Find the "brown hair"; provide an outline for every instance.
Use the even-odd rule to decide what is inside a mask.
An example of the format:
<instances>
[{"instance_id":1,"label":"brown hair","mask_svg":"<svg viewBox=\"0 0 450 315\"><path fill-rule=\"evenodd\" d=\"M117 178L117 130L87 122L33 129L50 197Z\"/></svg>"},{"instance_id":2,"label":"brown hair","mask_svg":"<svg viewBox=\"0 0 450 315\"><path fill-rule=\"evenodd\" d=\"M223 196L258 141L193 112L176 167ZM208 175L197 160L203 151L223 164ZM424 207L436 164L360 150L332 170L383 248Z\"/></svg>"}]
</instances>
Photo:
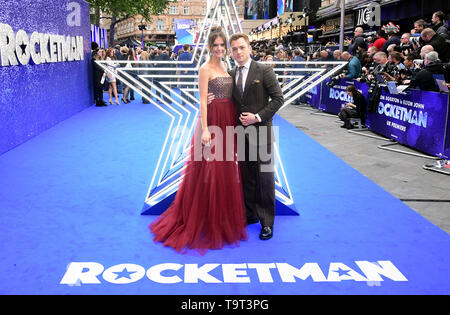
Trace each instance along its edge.
<instances>
[{"instance_id":1,"label":"brown hair","mask_svg":"<svg viewBox=\"0 0 450 315\"><path fill-rule=\"evenodd\" d=\"M222 27L218 26L214 26L212 27L211 27L209 36L207 42L207 46L209 51L211 52L211 48L217 38L219 38L219 37L223 39L225 46L225 51L228 51L228 48L226 36L224 32L223 31Z\"/></svg>"},{"instance_id":2,"label":"brown hair","mask_svg":"<svg viewBox=\"0 0 450 315\"><path fill-rule=\"evenodd\" d=\"M393 52L392 52L388 55L392 56L390 57L397 60L401 62L403 62L403 58L401 53L395 51Z\"/></svg>"},{"instance_id":3,"label":"brown hair","mask_svg":"<svg viewBox=\"0 0 450 315\"><path fill-rule=\"evenodd\" d=\"M106 57L109 57L113 59L114 58L115 60L115 49L113 48L108 48L106 52Z\"/></svg>"},{"instance_id":4,"label":"brown hair","mask_svg":"<svg viewBox=\"0 0 450 315\"><path fill-rule=\"evenodd\" d=\"M346 89L346 91L352 93L353 98L358 92L359 94L359 92L354 85L348 85Z\"/></svg>"},{"instance_id":5,"label":"brown hair","mask_svg":"<svg viewBox=\"0 0 450 315\"><path fill-rule=\"evenodd\" d=\"M242 33L237 33L233 34L230 38L230 46L232 42L241 38L245 38L244 39L250 47L250 42L249 38L246 34Z\"/></svg>"},{"instance_id":6,"label":"brown hair","mask_svg":"<svg viewBox=\"0 0 450 315\"><path fill-rule=\"evenodd\" d=\"M140 61L141 60L148 60L149 56L149 53L145 51L143 51L143 53L142 51L140 55L141 57Z\"/></svg>"}]
</instances>

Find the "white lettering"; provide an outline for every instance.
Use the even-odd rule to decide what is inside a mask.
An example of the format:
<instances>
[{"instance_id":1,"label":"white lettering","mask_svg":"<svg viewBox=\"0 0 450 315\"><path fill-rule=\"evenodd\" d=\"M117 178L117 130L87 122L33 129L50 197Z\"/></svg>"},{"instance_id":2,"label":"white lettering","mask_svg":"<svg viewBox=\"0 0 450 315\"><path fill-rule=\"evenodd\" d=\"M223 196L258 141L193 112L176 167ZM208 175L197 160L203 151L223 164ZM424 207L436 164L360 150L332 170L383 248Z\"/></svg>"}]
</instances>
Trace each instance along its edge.
<instances>
[{"instance_id":1,"label":"white lettering","mask_svg":"<svg viewBox=\"0 0 450 315\"><path fill-rule=\"evenodd\" d=\"M10 25L0 23L0 44L1 66L18 65L18 62L15 56L15 34Z\"/></svg>"},{"instance_id":2,"label":"white lettering","mask_svg":"<svg viewBox=\"0 0 450 315\"><path fill-rule=\"evenodd\" d=\"M255 263L251 263L253 264L248 264L248 268L255 268L257 272L259 279L260 283L273 283L273 279L270 270L276 268L276 265L273 263L265 264Z\"/></svg>"},{"instance_id":3,"label":"white lettering","mask_svg":"<svg viewBox=\"0 0 450 315\"><path fill-rule=\"evenodd\" d=\"M103 278L107 281L111 283L118 284L127 284L138 281L145 276L146 270L142 266L134 264L120 264L111 267L107 269L103 272Z\"/></svg>"},{"instance_id":4,"label":"white lettering","mask_svg":"<svg viewBox=\"0 0 450 315\"><path fill-rule=\"evenodd\" d=\"M289 283L294 283L300 280L310 280L314 282L340 282L344 280L352 280L358 282L364 281L370 283L379 282L386 278L396 281L408 281L406 277L396 268L392 262L387 260L374 262L364 261L355 261L356 265L360 268L360 272L355 270L340 262L333 262L329 264L328 277L324 275L318 263L310 262L298 268L287 263L273 263L207 264L200 266L196 264L188 264L164 263L152 266L146 271L144 267L135 264L127 263L115 265L105 270L101 264L94 262L73 262L69 264L60 284L72 285L91 284L100 284L99 276L101 275L105 281L115 284L128 284L141 280L146 275L151 281L162 284L191 283L197 283L201 281L205 283L252 283L252 278L246 269L256 269L260 283L274 283L270 269L277 269L282 282ZM218 267L222 267L223 282L210 274ZM184 266L184 280L181 270Z\"/></svg>"},{"instance_id":5,"label":"white lettering","mask_svg":"<svg viewBox=\"0 0 450 315\"><path fill-rule=\"evenodd\" d=\"M178 271L181 267L182 269L183 265L172 263L164 263L166 264L162 264L156 265L148 269L147 273L147 277L151 280L158 283L168 284L172 284L177 283L183 281L177 276L173 276L169 277L161 275L162 272L166 270L173 270Z\"/></svg>"},{"instance_id":6,"label":"white lettering","mask_svg":"<svg viewBox=\"0 0 450 315\"><path fill-rule=\"evenodd\" d=\"M389 261L379 261L375 263L366 261L357 261L355 262L364 274L369 281L383 281L383 278L379 275L382 275L394 281L408 281L404 275Z\"/></svg>"},{"instance_id":7,"label":"white lettering","mask_svg":"<svg viewBox=\"0 0 450 315\"><path fill-rule=\"evenodd\" d=\"M16 35L16 42L15 40L16 48L16 55L18 60L22 65L26 65L29 63L30 57L29 39L28 36L25 31L21 30L19 30Z\"/></svg>"},{"instance_id":8,"label":"white lettering","mask_svg":"<svg viewBox=\"0 0 450 315\"><path fill-rule=\"evenodd\" d=\"M305 281L310 276L314 282L323 282L328 281L317 263L306 263L299 269L290 265L286 263L276 263L281 278L283 282L296 282L295 277Z\"/></svg>"},{"instance_id":9,"label":"white lettering","mask_svg":"<svg viewBox=\"0 0 450 315\"><path fill-rule=\"evenodd\" d=\"M206 264L199 268L197 264L186 264L185 267L185 280L184 278L185 283L198 283L198 280L201 280L206 283L221 283L221 281L210 275L209 272L211 271L220 265L221 264Z\"/></svg>"},{"instance_id":10,"label":"white lettering","mask_svg":"<svg viewBox=\"0 0 450 315\"><path fill-rule=\"evenodd\" d=\"M82 36L67 36L52 34L46 34L34 32L30 36L23 30L18 30L16 34L11 27L7 24L0 23L0 44L1 66L16 66L20 64L25 65L29 64L31 58L34 65L38 65L44 63L52 63L68 61L77 61L84 60L84 40Z\"/></svg>"},{"instance_id":11,"label":"white lettering","mask_svg":"<svg viewBox=\"0 0 450 315\"><path fill-rule=\"evenodd\" d=\"M94 262L73 262L70 263L64 276L60 283L63 284L74 285L78 283L87 284L101 284L97 277L103 272L104 268L101 264Z\"/></svg>"},{"instance_id":12,"label":"white lettering","mask_svg":"<svg viewBox=\"0 0 450 315\"><path fill-rule=\"evenodd\" d=\"M41 56L39 52L37 51L36 46L39 45L40 45L40 38L39 33L35 32L33 32L30 38L30 51L31 57L35 65L36 64L37 65L41 63Z\"/></svg>"},{"instance_id":13,"label":"white lettering","mask_svg":"<svg viewBox=\"0 0 450 315\"><path fill-rule=\"evenodd\" d=\"M222 266L223 272L223 276L224 282L229 283L250 283L250 279L247 275L246 268L247 268L246 264L223 264ZM245 270L237 270L239 269L243 269Z\"/></svg>"},{"instance_id":14,"label":"white lettering","mask_svg":"<svg viewBox=\"0 0 450 315\"><path fill-rule=\"evenodd\" d=\"M367 281L367 279L361 275L344 264L342 263L331 263L329 268L328 281L340 282L342 280Z\"/></svg>"}]
</instances>

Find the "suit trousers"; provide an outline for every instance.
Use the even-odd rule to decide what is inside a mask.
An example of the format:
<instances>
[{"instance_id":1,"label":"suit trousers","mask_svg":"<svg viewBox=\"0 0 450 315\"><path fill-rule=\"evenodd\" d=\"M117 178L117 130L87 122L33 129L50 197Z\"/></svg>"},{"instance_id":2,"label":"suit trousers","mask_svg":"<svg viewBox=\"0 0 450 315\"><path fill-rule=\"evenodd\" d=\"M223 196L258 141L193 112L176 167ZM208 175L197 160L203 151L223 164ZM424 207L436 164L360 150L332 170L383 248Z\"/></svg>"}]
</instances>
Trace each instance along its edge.
<instances>
[{"instance_id":1,"label":"suit trousers","mask_svg":"<svg viewBox=\"0 0 450 315\"><path fill-rule=\"evenodd\" d=\"M273 146L273 133L272 126L262 126L267 128L269 136L263 135L261 138L260 128L257 128L258 132L258 140L256 141L246 133L245 138L245 158L241 163L241 168L246 214L248 219L258 217L262 226L268 226L272 227L274 223L275 213L275 188Z\"/></svg>"}]
</instances>

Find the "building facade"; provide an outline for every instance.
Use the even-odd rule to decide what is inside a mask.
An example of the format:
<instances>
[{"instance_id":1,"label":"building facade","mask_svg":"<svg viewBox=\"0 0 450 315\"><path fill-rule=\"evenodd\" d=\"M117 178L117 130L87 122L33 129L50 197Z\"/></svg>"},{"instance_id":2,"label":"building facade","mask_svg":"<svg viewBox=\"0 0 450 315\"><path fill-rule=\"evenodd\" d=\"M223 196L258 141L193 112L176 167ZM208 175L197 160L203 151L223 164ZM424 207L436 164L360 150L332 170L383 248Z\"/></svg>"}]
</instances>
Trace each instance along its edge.
<instances>
[{"instance_id":1,"label":"building facade","mask_svg":"<svg viewBox=\"0 0 450 315\"><path fill-rule=\"evenodd\" d=\"M151 21L142 21L142 17L138 15L129 18L116 24L114 32L114 41L119 43L131 40L141 42L142 36L146 44L150 45L159 45L163 44L174 45L176 40L175 25L175 19L191 20L198 31L202 28L205 17L208 13L209 8L207 0L179 0L176 2L170 3L167 8L166 13L158 16L152 16ZM243 19L244 9L244 0L235 1L237 11L241 19ZM139 29L139 25L145 25L146 29L143 31Z\"/></svg>"}]
</instances>

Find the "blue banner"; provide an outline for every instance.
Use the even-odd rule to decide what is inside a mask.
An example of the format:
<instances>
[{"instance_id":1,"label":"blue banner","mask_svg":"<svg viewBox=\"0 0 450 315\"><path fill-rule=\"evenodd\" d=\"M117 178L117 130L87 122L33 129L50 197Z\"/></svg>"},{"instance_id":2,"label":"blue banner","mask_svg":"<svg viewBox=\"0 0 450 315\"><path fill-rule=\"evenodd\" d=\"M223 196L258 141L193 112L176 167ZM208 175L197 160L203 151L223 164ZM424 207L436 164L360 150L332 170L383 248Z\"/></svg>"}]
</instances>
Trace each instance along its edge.
<instances>
[{"instance_id":1,"label":"blue banner","mask_svg":"<svg viewBox=\"0 0 450 315\"><path fill-rule=\"evenodd\" d=\"M361 83L357 81L351 80L340 79L337 84L331 87L326 84L330 82L329 78L322 83L322 90L320 103L318 108L323 111L337 115L341 111L342 105L349 102L353 104L353 98L348 95L346 91L347 86L354 85L367 99L368 91L368 87L365 83Z\"/></svg>"},{"instance_id":2,"label":"blue banner","mask_svg":"<svg viewBox=\"0 0 450 315\"><path fill-rule=\"evenodd\" d=\"M309 90L305 94L306 100L309 105L314 108L319 108L320 102L321 100L322 84L319 84Z\"/></svg>"},{"instance_id":3,"label":"blue banner","mask_svg":"<svg viewBox=\"0 0 450 315\"><path fill-rule=\"evenodd\" d=\"M376 113L368 113L368 126L370 130L395 140L398 142L434 156L444 156L445 136L448 113L448 104L449 96L444 94L418 90L408 90L407 94L391 94L385 89L383 89L377 111Z\"/></svg>"},{"instance_id":4,"label":"blue banner","mask_svg":"<svg viewBox=\"0 0 450 315\"><path fill-rule=\"evenodd\" d=\"M91 63L91 31L89 11L89 4L83 0L60 0L46 1L24 0L2 1L0 20L0 155L88 107L93 104Z\"/></svg>"}]
</instances>

